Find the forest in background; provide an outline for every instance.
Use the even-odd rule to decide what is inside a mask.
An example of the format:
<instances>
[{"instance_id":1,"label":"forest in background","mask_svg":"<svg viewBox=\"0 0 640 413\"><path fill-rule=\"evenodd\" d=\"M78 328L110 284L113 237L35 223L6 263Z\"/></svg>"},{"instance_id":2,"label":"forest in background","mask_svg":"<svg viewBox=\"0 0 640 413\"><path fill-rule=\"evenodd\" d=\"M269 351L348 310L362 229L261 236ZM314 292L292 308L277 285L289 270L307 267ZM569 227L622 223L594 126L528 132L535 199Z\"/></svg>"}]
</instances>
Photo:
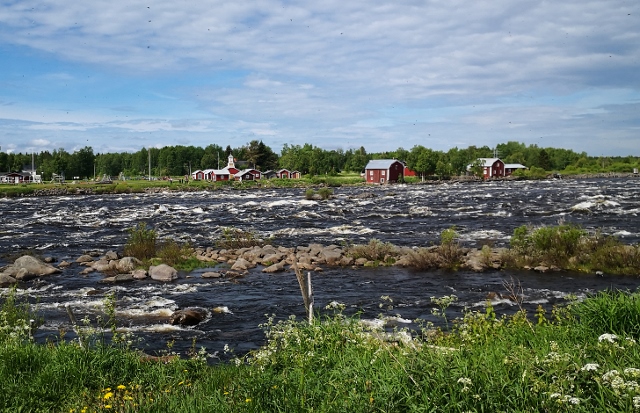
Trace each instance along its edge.
<instances>
[{"instance_id":1,"label":"forest in background","mask_svg":"<svg viewBox=\"0 0 640 413\"><path fill-rule=\"evenodd\" d=\"M407 166L423 177L445 178L464 174L468 166L479 158L490 158L496 155L506 163L519 163L529 168L528 174L539 175L553 172L567 174L615 172L620 173L630 173L640 165L640 156L596 157L566 149L548 147L544 148L512 141L498 145L494 148L473 146L463 149L455 147L444 152L418 145L408 150L403 148L388 152L368 153L365 148L328 150L309 144L299 145L284 145L279 155L261 141L253 140L245 145L235 148L211 144L204 148L192 146L169 146L161 148L143 148L136 152L106 153L96 153L88 146L71 153L61 149L33 154L33 159L37 171L44 180L49 180L53 174L63 174L67 179L75 177L89 179L106 175L116 177L122 173L128 177L146 177L151 166L151 176L183 176L198 169L217 169L226 167L228 155L233 155L241 168L252 167L262 171L281 169L296 170L305 175L335 175L342 172L361 172L370 159L396 159L406 162ZM31 169L32 153L0 153L0 172L18 172Z\"/></svg>"}]
</instances>

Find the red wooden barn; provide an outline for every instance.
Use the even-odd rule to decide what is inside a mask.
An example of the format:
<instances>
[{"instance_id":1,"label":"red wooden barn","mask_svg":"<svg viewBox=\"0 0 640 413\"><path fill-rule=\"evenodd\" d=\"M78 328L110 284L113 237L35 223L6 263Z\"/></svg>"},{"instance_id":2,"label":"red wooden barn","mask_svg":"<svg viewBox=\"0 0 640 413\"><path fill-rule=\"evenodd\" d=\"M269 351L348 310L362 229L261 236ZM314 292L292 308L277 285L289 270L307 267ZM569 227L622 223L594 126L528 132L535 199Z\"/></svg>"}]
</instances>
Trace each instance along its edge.
<instances>
[{"instance_id":1,"label":"red wooden barn","mask_svg":"<svg viewBox=\"0 0 640 413\"><path fill-rule=\"evenodd\" d=\"M372 160L365 166L365 178L367 183L380 183L380 184L397 182L402 179L405 167L400 161L389 159L385 159L381 160Z\"/></svg>"}]
</instances>

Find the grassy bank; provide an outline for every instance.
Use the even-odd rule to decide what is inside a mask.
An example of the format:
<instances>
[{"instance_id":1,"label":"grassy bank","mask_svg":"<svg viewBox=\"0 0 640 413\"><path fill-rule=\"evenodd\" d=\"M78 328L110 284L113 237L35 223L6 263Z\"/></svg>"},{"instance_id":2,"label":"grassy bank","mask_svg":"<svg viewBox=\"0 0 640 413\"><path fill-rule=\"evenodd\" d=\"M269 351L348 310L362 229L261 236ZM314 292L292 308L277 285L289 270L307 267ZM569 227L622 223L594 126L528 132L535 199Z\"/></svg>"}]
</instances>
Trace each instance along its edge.
<instances>
[{"instance_id":1,"label":"grassy bank","mask_svg":"<svg viewBox=\"0 0 640 413\"><path fill-rule=\"evenodd\" d=\"M339 304L334 305L335 314L311 324L294 320L274 323L269 319L264 326L268 342L260 350L237 358L229 363L207 364L205 350L195 350L189 359L168 358L152 360L129 348L124 337L117 343L108 343L98 334L89 333L81 345L77 342L53 341L46 345L34 344L29 338L29 319L34 317L9 294L0 311L0 409L13 412L26 411L92 412L97 411L140 412L303 412L422 412L511 411L534 412L592 411L627 412L640 409L640 348L636 342L639 338L640 297L637 293L605 292L546 314L541 310L532 318L521 311L511 317L497 317L490 306L480 312L467 312L462 319L448 321L450 329L445 332L427 326L412 338L406 331L386 332L368 327L357 319L342 317ZM433 298L435 312L444 318L446 307L455 297ZM390 304L392 300L384 296L384 305Z\"/></svg>"},{"instance_id":2,"label":"grassy bank","mask_svg":"<svg viewBox=\"0 0 640 413\"><path fill-rule=\"evenodd\" d=\"M214 182L193 180L186 182L176 179L171 181L165 180L139 180L115 181L108 183L104 183L89 181L70 181L63 184L55 183L4 185L0 185L0 197L11 197L68 194L107 194L140 193L157 190L184 191L212 191L225 189L280 188L326 186L337 187L344 185L351 185L362 184L363 180L359 174L341 174L334 176L321 176L307 177L300 179L275 179L251 181L222 181Z\"/></svg>"}]
</instances>

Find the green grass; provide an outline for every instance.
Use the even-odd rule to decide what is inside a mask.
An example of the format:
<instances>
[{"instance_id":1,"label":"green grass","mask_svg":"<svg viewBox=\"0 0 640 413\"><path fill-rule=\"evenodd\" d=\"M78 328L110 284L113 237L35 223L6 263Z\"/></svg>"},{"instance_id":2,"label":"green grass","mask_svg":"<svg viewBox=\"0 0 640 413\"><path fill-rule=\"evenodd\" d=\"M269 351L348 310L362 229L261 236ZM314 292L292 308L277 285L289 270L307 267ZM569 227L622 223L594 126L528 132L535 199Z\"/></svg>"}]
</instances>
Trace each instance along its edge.
<instances>
[{"instance_id":1,"label":"green grass","mask_svg":"<svg viewBox=\"0 0 640 413\"><path fill-rule=\"evenodd\" d=\"M121 344L110 344L99 338L90 348L83 348L77 342L53 341L45 345L34 344L26 334L0 337L0 380L2 384L0 411L93 412L97 411L146 412L176 411L187 412L432 412L498 411L539 412L630 412L640 408L640 347L636 342L640 313L638 293L608 291L556 309L550 315L541 310L531 319L521 311L510 317L497 317L490 305L483 311L465 313L464 317L452 321L450 330L442 331L426 323L420 335L412 337L403 331L387 332L369 329L356 318L346 318L339 311L332 316L317 317L311 324L293 319L277 322L270 318L264 326L267 342L261 349L238 357L234 362L211 365L205 362L204 353L195 349L189 357L180 359L147 360L137 351ZM12 313L0 319L3 331L24 325L33 315L8 294L0 314ZM452 298L434 299L440 315Z\"/></svg>"}]
</instances>

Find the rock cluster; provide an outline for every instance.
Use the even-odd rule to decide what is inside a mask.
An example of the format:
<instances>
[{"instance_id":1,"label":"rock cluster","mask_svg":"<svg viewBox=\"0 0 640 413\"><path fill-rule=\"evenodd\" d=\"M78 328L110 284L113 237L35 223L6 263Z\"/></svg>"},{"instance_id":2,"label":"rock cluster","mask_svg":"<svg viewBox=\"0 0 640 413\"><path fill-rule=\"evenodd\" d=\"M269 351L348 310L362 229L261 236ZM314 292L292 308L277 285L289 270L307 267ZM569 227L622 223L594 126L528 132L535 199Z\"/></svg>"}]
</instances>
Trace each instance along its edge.
<instances>
[{"instance_id":1,"label":"rock cluster","mask_svg":"<svg viewBox=\"0 0 640 413\"><path fill-rule=\"evenodd\" d=\"M378 261L362 258L355 258L349 248L333 245L311 244L307 246L287 247L270 245L233 249L196 248L193 255L200 261L222 264L219 269L203 272L200 276L204 278L238 277L257 267L261 267L261 271L269 274L294 270L296 266L300 270L321 272L324 267L372 267L380 265L391 265L420 268L415 264L415 256L420 253L435 260L436 264L427 268L437 268L438 246L417 249L406 247L394 247L393 251ZM73 263L62 261L56 267L50 264L56 260L50 257L45 262L31 256L20 257L12 264L0 270L0 287L6 287L19 282L56 273L70 266L85 266L79 275L86 275L93 272L100 272L106 276L98 282L105 283L118 283L144 279L148 277L159 282L172 282L178 278L178 270L165 264L150 267L148 271L142 269L143 263L134 257L120 257L116 252L110 251L103 254L96 252L90 252L77 258ZM482 249L460 247L456 267L478 272L503 268L504 248ZM541 265L530 269L540 272L554 271L560 269Z\"/></svg>"},{"instance_id":2,"label":"rock cluster","mask_svg":"<svg viewBox=\"0 0 640 413\"><path fill-rule=\"evenodd\" d=\"M322 271L322 266L363 267L370 267L377 266L378 262L364 258L355 258L349 254L349 249L336 245L309 244L311 245L288 248L269 245L248 248L232 249L197 248L194 253L197 259L207 262L223 262L229 265L232 273L243 273L258 266L262 266L262 272L273 273L291 270L294 262L300 270ZM504 249L493 249L489 255L477 249L461 248L461 263L460 267L479 272L491 269L498 269L502 267L501 255ZM411 266L409 256L414 249L407 247L396 247L396 254L384 257L383 262L406 267ZM433 249L438 247L429 247Z\"/></svg>"}]
</instances>

